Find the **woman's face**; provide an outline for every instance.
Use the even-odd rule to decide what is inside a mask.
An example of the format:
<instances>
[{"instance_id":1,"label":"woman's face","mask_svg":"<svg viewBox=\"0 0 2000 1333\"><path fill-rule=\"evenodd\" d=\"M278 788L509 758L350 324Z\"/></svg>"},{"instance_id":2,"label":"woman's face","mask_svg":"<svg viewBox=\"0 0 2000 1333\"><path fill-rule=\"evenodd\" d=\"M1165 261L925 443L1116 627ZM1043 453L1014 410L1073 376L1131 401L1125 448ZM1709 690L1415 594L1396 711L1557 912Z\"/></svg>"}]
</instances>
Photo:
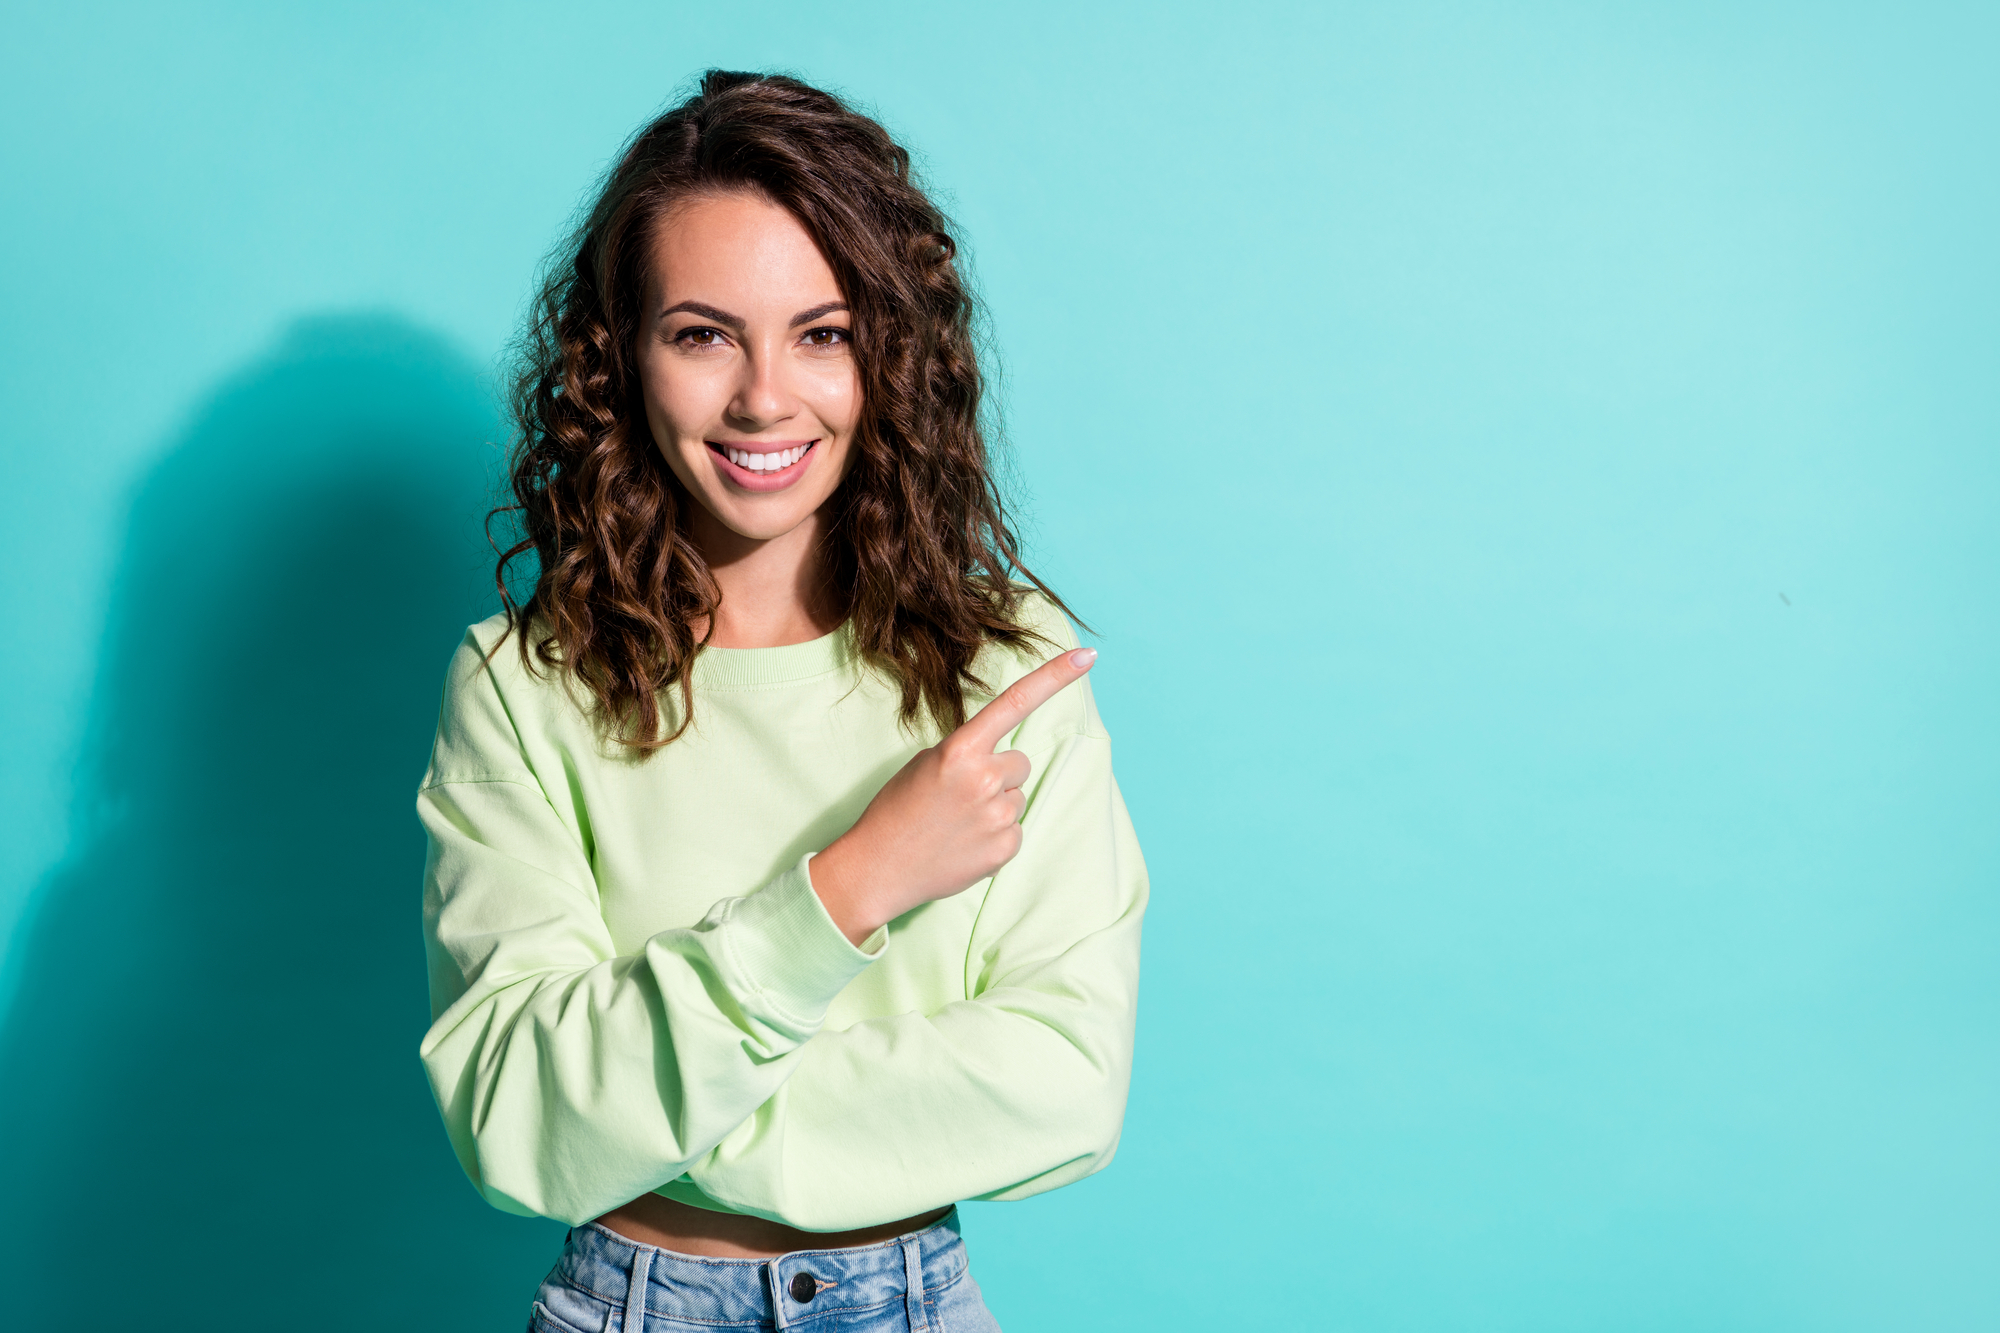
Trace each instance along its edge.
<instances>
[{"instance_id":1,"label":"woman's face","mask_svg":"<svg viewBox=\"0 0 2000 1333\"><path fill-rule=\"evenodd\" d=\"M698 198L670 213L655 239L638 349L644 404L652 435L674 473L715 520L740 537L760 542L797 530L826 503L846 471L862 395L850 341L851 318L834 276L812 237L788 211L753 193L738 192Z\"/></svg>"}]
</instances>

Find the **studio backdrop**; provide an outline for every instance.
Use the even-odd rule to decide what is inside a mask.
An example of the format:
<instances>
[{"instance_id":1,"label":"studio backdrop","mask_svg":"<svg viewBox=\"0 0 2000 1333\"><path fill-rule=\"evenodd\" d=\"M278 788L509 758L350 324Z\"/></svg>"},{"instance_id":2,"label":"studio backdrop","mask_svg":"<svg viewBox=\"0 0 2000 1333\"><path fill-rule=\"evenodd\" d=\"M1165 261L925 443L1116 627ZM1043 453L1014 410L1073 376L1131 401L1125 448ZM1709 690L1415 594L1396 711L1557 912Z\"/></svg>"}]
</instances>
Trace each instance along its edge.
<instances>
[{"instance_id":1,"label":"studio backdrop","mask_svg":"<svg viewBox=\"0 0 2000 1333\"><path fill-rule=\"evenodd\" d=\"M481 521L500 471L499 375L537 266L626 135L710 66L790 71L849 95L916 148L986 298L1013 492L1034 563L1097 631L1096 691L1152 874L1136 1073L1121 1152L1105 1174L1030 1202L968 1206L968 1241L993 1308L1009 1330L1238 1329L1975 1333L2000 1319L2000 614L2000 26L1990 5L160 5L16 5L0 87L7 628L0 776L0 1282L8 1327L518 1329L563 1229L489 1210L455 1166L415 1057L426 1019L414 797L453 644L493 607Z\"/></svg>"}]
</instances>

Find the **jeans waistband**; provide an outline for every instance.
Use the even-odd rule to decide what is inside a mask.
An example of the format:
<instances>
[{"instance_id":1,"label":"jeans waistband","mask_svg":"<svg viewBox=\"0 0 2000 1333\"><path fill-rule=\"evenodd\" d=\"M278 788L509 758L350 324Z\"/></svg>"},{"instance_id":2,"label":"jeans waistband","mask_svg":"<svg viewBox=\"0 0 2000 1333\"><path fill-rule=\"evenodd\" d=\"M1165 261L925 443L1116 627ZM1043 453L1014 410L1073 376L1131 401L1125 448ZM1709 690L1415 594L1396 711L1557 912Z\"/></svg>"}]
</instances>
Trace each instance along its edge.
<instances>
[{"instance_id":1,"label":"jeans waistband","mask_svg":"<svg viewBox=\"0 0 2000 1333\"><path fill-rule=\"evenodd\" d=\"M643 1245L595 1223L572 1229L557 1271L571 1285L627 1312L623 1327L637 1328L640 1313L723 1323L769 1321L780 1329L816 1321L829 1314L856 1313L892 1304L907 1306L910 1328L925 1329L924 1293L941 1290L966 1272L966 1255L955 1209L936 1224L906 1236L866 1246L797 1251L771 1259L709 1258Z\"/></svg>"}]
</instances>

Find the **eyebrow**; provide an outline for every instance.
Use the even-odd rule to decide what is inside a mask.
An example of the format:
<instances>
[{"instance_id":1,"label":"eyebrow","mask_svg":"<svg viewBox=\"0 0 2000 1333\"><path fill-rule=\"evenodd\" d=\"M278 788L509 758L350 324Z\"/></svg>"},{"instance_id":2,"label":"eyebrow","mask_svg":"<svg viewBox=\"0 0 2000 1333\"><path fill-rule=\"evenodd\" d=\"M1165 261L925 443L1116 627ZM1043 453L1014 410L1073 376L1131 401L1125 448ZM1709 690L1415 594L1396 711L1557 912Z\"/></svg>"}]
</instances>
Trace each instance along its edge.
<instances>
[{"instance_id":1,"label":"eyebrow","mask_svg":"<svg viewBox=\"0 0 2000 1333\"><path fill-rule=\"evenodd\" d=\"M845 301L835 300L803 311L795 315L790 322L790 327L795 328L819 319L835 312L849 310Z\"/></svg>"},{"instance_id":2,"label":"eyebrow","mask_svg":"<svg viewBox=\"0 0 2000 1333\"><path fill-rule=\"evenodd\" d=\"M745 322L742 318L705 303L690 300L681 302L662 311L662 318L677 313L691 313L727 326L740 332L745 328Z\"/></svg>"},{"instance_id":3,"label":"eyebrow","mask_svg":"<svg viewBox=\"0 0 2000 1333\"><path fill-rule=\"evenodd\" d=\"M746 322L740 317L702 302L689 300L681 302L662 311L661 318L677 313L691 313L741 332L746 328ZM790 327L797 327L838 311L849 309L844 301L835 300L800 312L790 320Z\"/></svg>"}]
</instances>

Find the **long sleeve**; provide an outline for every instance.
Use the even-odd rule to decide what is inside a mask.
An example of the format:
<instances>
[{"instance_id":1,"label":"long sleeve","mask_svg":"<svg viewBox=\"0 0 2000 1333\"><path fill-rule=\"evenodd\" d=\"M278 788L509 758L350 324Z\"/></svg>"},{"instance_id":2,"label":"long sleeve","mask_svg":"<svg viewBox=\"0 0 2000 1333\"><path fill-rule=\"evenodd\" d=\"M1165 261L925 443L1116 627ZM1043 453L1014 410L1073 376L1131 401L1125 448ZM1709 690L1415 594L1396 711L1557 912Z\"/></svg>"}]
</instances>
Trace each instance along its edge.
<instances>
[{"instance_id":1,"label":"long sleeve","mask_svg":"<svg viewBox=\"0 0 2000 1333\"><path fill-rule=\"evenodd\" d=\"M454 663L431 770L417 803L430 839L424 909L435 1019L420 1054L459 1160L484 1197L503 1209L580 1223L678 1176L775 1094L798 1068L834 997L886 947L878 937L869 953L852 946L827 917L809 882L805 855L765 885L724 886L712 910L696 926L659 931L634 952L619 956L603 916L586 846L590 829L564 817L535 773L474 639Z\"/></svg>"},{"instance_id":2,"label":"long sleeve","mask_svg":"<svg viewBox=\"0 0 2000 1333\"><path fill-rule=\"evenodd\" d=\"M1093 726L1035 755L1021 853L989 883L966 959L965 996L926 1012L877 1017L811 1037L790 1080L689 1172L694 1183L718 1204L814 1230L836 1230L899 1218L964 1198L1022 1198L1086 1176L1109 1162L1118 1140L1130 1071L1146 872L1131 824L1111 773L1109 740ZM1094 723L1086 692L1081 711Z\"/></svg>"}]
</instances>

